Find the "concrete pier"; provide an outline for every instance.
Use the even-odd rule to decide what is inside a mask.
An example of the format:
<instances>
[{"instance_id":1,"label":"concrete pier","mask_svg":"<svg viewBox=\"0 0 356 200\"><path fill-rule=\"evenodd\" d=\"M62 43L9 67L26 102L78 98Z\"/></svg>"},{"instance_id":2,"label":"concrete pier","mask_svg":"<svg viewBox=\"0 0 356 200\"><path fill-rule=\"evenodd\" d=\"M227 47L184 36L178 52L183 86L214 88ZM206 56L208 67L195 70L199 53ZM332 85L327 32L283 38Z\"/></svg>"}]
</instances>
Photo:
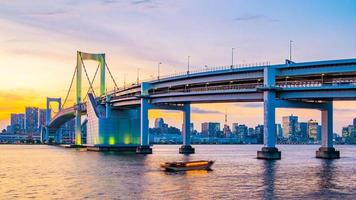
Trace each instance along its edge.
<instances>
[{"instance_id":1,"label":"concrete pier","mask_svg":"<svg viewBox=\"0 0 356 200\"><path fill-rule=\"evenodd\" d=\"M316 158L327 159L339 159L340 157L340 152L336 150L332 147L333 148L324 147L320 147L319 150L316 151Z\"/></svg>"},{"instance_id":2,"label":"concrete pier","mask_svg":"<svg viewBox=\"0 0 356 200\"><path fill-rule=\"evenodd\" d=\"M257 157L258 159L273 160L280 160L281 158L281 151L277 150L279 149L275 147L264 147L261 149L262 150L257 152Z\"/></svg>"},{"instance_id":3,"label":"concrete pier","mask_svg":"<svg viewBox=\"0 0 356 200\"><path fill-rule=\"evenodd\" d=\"M322 110L322 117L321 115L322 121L322 145L316 152L316 158L329 159L336 159L340 158L340 152L336 150L333 146L333 105L332 101L324 103L326 104L325 109Z\"/></svg>"},{"instance_id":4,"label":"concrete pier","mask_svg":"<svg viewBox=\"0 0 356 200\"><path fill-rule=\"evenodd\" d=\"M277 102L276 101L276 94L275 89L271 88L263 91L264 101L264 146L261 150L257 152L257 158L260 159L273 160L277 160L281 159L281 153L275 146L276 142L275 127L275 111ZM264 69L264 78L265 76L264 85L268 87L275 85L275 69L266 67Z\"/></svg>"},{"instance_id":5,"label":"concrete pier","mask_svg":"<svg viewBox=\"0 0 356 200\"><path fill-rule=\"evenodd\" d=\"M191 125L190 117L190 113L191 109L190 104L184 104L183 109L183 131L182 129L183 144L179 149L179 153L184 154L191 154L195 153L195 149L191 146L191 140L190 135L191 129L190 125Z\"/></svg>"},{"instance_id":6,"label":"concrete pier","mask_svg":"<svg viewBox=\"0 0 356 200\"><path fill-rule=\"evenodd\" d=\"M195 153L195 149L190 145L182 145L179 149L179 153L182 154L191 154Z\"/></svg>"},{"instance_id":7,"label":"concrete pier","mask_svg":"<svg viewBox=\"0 0 356 200\"><path fill-rule=\"evenodd\" d=\"M149 146L140 146L136 148L136 153L139 154L152 154L152 148Z\"/></svg>"}]
</instances>

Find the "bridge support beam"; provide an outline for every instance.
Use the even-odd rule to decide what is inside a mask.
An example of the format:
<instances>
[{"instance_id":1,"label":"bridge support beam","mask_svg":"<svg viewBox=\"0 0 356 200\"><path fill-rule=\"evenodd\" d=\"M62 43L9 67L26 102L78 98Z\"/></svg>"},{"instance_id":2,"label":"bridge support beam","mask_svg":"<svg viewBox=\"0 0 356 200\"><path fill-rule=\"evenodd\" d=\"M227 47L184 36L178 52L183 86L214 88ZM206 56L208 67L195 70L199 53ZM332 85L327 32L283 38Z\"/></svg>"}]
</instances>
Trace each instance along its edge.
<instances>
[{"instance_id":1,"label":"bridge support beam","mask_svg":"<svg viewBox=\"0 0 356 200\"><path fill-rule=\"evenodd\" d=\"M182 129L183 144L179 149L179 153L184 154L190 154L195 153L195 149L191 146L191 137L190 139L191 131L191 124L190 115L191 111L190 104L184 104L183 109L183 131Z\"/></svg>"},{"instance_id":2,"label":"bridge support beam","mask_svg":"<svg viewBox=\"0 0 356 200\"><path fill-rule=\"evenodd\" d=\"M149 126L148 111L150 106L148 98L145 96L149 93L148 92L150 85L147 83L142 83L141 86L141 96L142 94L141 100L140 119L141 120L140 125L140 146L136 148L136 153L139 154L152 154L152 148L150 147L149 140Z\"/></svg>"},{"instance_id":3,"label":"bridge support beam","mask_svg":"<svg viewBox=\"0 0 356 200\"><path fill-rule=\"evenodd\" d=\"M274 89L269 89L264 91L264 146L261 150L257 152L257 159L276 160L281 159L281 153L275 146L276 142L275 129L275 120L276 98L276 93ZM265 86L271 86L275 85L275 69L270 67L264 67L264 82Z\"/></svg>"},{"instance_id":4,"label":"bridge support beam","mask_svg":"<svg viewBox=\"0 0 356 200\"><path fill-rule=\"evenodd\" d=\"M336 150L333 146L333 106L332 101L326 103L326 109L325 109L321 111L322 125L322 133L321 137L322 141L322 145L316 152L316 158L329 159L341 158L340 157L340 152Z\"/></svg>"}]
</instances>

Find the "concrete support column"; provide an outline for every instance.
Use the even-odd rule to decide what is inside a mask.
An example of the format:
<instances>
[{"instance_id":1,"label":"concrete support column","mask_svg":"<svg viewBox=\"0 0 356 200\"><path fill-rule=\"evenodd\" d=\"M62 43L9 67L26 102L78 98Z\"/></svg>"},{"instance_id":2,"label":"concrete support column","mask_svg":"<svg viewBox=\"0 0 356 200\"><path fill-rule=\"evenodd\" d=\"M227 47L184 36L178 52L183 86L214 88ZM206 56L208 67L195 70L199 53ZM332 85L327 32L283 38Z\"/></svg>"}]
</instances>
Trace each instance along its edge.
<instances>
[{"instance_id":1,"label":"concrete support column","mask_svg":"<svg viewBox=\"0 0 356 200\"><path fill-rule=\"evenodd\" d=\"M264 92L264 146L261 150L257 152L257 159L264 159L273 160L281 158L281 153L275 146L276 141L275 130L275 120L276 98L276 94L272 87L275 85L275 69L271 67L264 67L264 84L266 88Z\"/></svg>"},{"instance_id":2,"label":"concrete support column","mask_svg":"<svg viewBox=\"0 0 356 200\"><path fill-rule=\"evenodd\" d=\"M321 135L322 145L316 153L316 157L319 158L332 159L341 157L340 156L340 152L335 150L333 146L333 105L331 100L330 102L324 103L326 104L325 108L321 112L321 116L322 120L321 122L322 126Z\"/></svg>"},{"instance_id":3,"label":"concrete support column","mask_svg":"<svg viewBox=\"0 0 356 200\"><path fill-rule=\"evenodd\" d=\"M75 123L75 145L82 145L81 136L81 114L80 110L77 110L81 108L77 108L76 112ZM81 106L77 106L79 107Z\"/></svg>"},{"instance_id":4,"label":"concrete support column","mask_svg":"<svg viewBox=\"0 0 356 200\"><path fill-rule=\"evenodd\" d=\"M149 104L148 97L147 99L149 86L147 83L142 83L141 86L141 95L142 95L141 99L140 118L140 136L141 134L140 141L140 146L136 148L136 153L141 154L150 154L152 153L152 149L149 144L149 121L148 116Z\"/></svg>"},{"instance_id":5,"label":"concrete support column","mask_svg":"<svg viewBox=\"0 0 356 200\"><path fill-rule=\"evenodd\" d=\"M190 145L191 143L190 134L191 136L191 126L190 128L191 123L190 116L190 110L191 112L190 104L184 104L183 109L183 128L182 132L183 144L179 149L179 153L186 154L188 154L195 153L195 149Z\"/></svg>"},{"instance_id":6,"label":"concrete support column","mask_svg":"<svg viewBox=\"0 0 356 200\"><path fill-rule=\"evenodd\" d=\"M110 99L111 99L110 95L107 95L106 98L106 118L110 118L111 116L111 110Z\"/></svg>"}]
</instances>

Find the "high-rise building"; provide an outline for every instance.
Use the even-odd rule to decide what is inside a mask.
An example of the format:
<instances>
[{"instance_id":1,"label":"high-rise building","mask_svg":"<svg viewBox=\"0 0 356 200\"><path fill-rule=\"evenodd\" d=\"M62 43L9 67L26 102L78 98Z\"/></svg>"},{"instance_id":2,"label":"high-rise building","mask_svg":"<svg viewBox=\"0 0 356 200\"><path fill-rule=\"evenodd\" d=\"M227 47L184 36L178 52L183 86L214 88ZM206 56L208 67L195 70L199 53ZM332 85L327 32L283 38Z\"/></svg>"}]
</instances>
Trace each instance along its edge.
<instances>
[{"instance_id":1,"label":"high-rise building","mask_svg":"<svg viewBox=\"0 0 356 200\"><path fill-rule=\"evenodd\" d=\"M257 125L255 128L255 133L257 136L257 143L259 144L263 144L264 140L264 126L262 125Z\"/></svg>"},{"instance_id":2,"label":"high-rise building","mask_svg":"<svg viewBox=\"0 0 356 200\"><path fill-rule=\"evenodd\" d=\"M242 124L238 126L237 131L237 135L242 141L247 137L248 133L248 127L246 125Z\"/></svg>"},{"instance_id":3,"label":"high-rise building","mask_svg":"<svg viewBox=\"0 0 356 200\"><path fill-rule=\"evenodd\" d=\"M40 109L39 112L39 129L41 126L45 126L46 124L46 114L47 110L45 109Z\"/></svg>"},{"instance_id":4,"label":"high-rise building","mask_svg":"<svg viewBox=\"0 0 356 200\"><path fill-rule=\"evenodd\" d=\"M317 121L316 120L312 120L312 119L308 121L308 135L309 139L311 139L315 141L318 141L318 126L319 126Z\"/></svg>"},{"instance_id":5,"label":"high-rise building","mask_svg":"<svg viewBox=\"0 0 356 200\"><path fill-rule=\"evenodd\" d=\"M251 136L255 134L255 132L254 128L248 128L248 135Z\"/></svg>"},{"instance_id":6,"label":"high-rise building","mask_svg":"<svg viewBox=\"0 0 356 200\"><path fill-rule=\"evenodd\" d=\"M279 139L282 139L283 137L283 133L281 124L276 124L276 134Z\"/></svg>"},{"instance_id":7,"label":"high-rise building","mask_svg":"<svg viewBox=\"0 0 356 200\"><path fill-rule=\"evenodd\" d=\"M298 135L300 136L299 141L308 141L309 137L308 134L309 136L308 131L308 123L306 122L300 122L299 125L300 134Z\"/></svg>"},{"instance_id":8,"label":"high-rise building","mask_svg":"<svg viewBox=\"0 0 356 200\"><path fill-rule=\"evenodd\" d=\"M239 124L237 123L232 123L232 133L236 134L237 133L237 129Z\"/></svg>"},{"instance_id":9,"label":"high-rise building","mask_svg":"<svg viewBox=\"0 0 356 200\"><path fill-rule=\"evenodd\" d=\"M285 116L282 118L282 122L283 130L282 128L284 138L288 138L295 137L297 133L298 129L298 117L296 116L290 115L292 116Z\"/></svg>"},{"instance_id":10,"label":"high-rise building","mask_svg":"<svg viewBox=\"0 0 356 200\"><path fill-rule=\"evenodd\" d=\"M317 141L319 141L320 143L321 139L321 129L322 129L321 125L318 125L317 130Z\"/></svg>"},{"instance_id":11,"label":"high-rise building","mask_svg":"<svg viewBox=\"0 0 356 200\"><path fill-rule=\"evenodd\" d=\"M30 134L37 133L38 131L38 121L39 117L38 115L39 109L36 107L26 107L25 112L25 132L26 134Z\"/></svg>"},{"instance_id":12,"label":"high-rise building","mask_svg":"<svg viewBox=\"0 0 356 200\"><path fill-rule=\"evenodd\" d=\"M14 133L23 133L24 131L24 125L25 115L23 114L11 114L11 120L10 129L12 130L8 130Z\"/></svg>"},{"instance_id":13,"label":"high-rise building","mask_svg":"<svg viewBox=\"0 0 356 200\"><path fill-rule=\"evenodd\" d=\"M156 118L155 121L154 127L157 128L163 128L164 126L164 122L163 118Z\"/></svg>"},{"instance_id":14,"label":"high-rise building","mask_svg":"<svg viewBox=\"0 0 356 200\"><path fill-rule=\"evenodd\" d=\"M202 135L208 136L211 137L216 137L220 131L220 123L214 122L205 122L203 123L202 124Z\"/></svg>"}]
</instances>

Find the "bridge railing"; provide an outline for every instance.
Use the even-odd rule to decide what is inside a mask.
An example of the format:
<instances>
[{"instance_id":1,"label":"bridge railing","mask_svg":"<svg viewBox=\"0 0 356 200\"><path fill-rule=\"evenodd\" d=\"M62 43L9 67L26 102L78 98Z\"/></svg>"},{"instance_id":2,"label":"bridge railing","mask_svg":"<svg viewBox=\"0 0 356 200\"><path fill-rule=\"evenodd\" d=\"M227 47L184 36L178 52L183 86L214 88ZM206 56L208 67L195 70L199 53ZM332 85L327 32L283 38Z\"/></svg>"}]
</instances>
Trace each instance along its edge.
<instances>
[{"instance_id":1,"label":"bridge railing","mask_svg":"<svg viewBox=\"0 0 356 200\"><path fill-rule=\"evenodd\" d=\"M230 70L244 68L260 67L265 66L269 66L270 64L270 62L259 62L255 63L241 64L222 66L209 66L205 65L204 67L190 67L193 68L200 68L198 69L181 72L165 75L164 75L157 77L150 77L152 78L142 80L142 82L146 82L164 79L169 78L184 76L187 76L200 73L209 72L213 72L226 70Z\"/></svg>"},{"instance_id":2,"label":"bridge railing","mask_svg":"<svg viewBox=\"0 0 356 200\"><path fill-rule=\"evenodd\" d=\"M113 90L107 92L107 94L114 96L119 91L123 91L138 85L143 82L148 82L155 81L163 79L178 77L182 77L184 76L188 77L191 75L207 72L214 72L218 71L231 70L245 68L261 67L270 65L270 62L255 62L257 63L238 64L234 65L222 66L209 66L205 65L204 67L198 67L201 69L198 69L187 71L170 74L167 75L163 75L159 77L153 77L146 79L141 80L140 83L138 83L127 84L123 86L118 88L114 88ZM191 66L193 67L191 68L199 68L197 67Z\"/></svg>"},{"instance_id":3,"label":"bridge railing","mask_svg":"<svg viewBox=\"0 0 356 200\"><path fill-rule=\"evenodd\" d=\"M258 87L263 85L263 83L255 83L253 84L233 84L223 85L211 86L207 84L206 86L195 87L191 87L187 86L184 88L176 89L172 89L163 90L156 91L154 90L149 94L154 95L160 94L179 93L183 93L200 92L219 91L239 90L239 91L251 89L255 89Z\"/></svg>"},{"instance_id":4,"label":"bridge railing","mask_svg":"<svg viewBox=\"0 0 356 200\"><path fill-rule=\"evenodd\" d=\"M283 88L287 88L306 87L313 87L332 86L353 85L356 85L356 78L340 78L329 81L316 80L314 81L282 81L277 83L276 86Z\"/></svg>"}]
</instances>

